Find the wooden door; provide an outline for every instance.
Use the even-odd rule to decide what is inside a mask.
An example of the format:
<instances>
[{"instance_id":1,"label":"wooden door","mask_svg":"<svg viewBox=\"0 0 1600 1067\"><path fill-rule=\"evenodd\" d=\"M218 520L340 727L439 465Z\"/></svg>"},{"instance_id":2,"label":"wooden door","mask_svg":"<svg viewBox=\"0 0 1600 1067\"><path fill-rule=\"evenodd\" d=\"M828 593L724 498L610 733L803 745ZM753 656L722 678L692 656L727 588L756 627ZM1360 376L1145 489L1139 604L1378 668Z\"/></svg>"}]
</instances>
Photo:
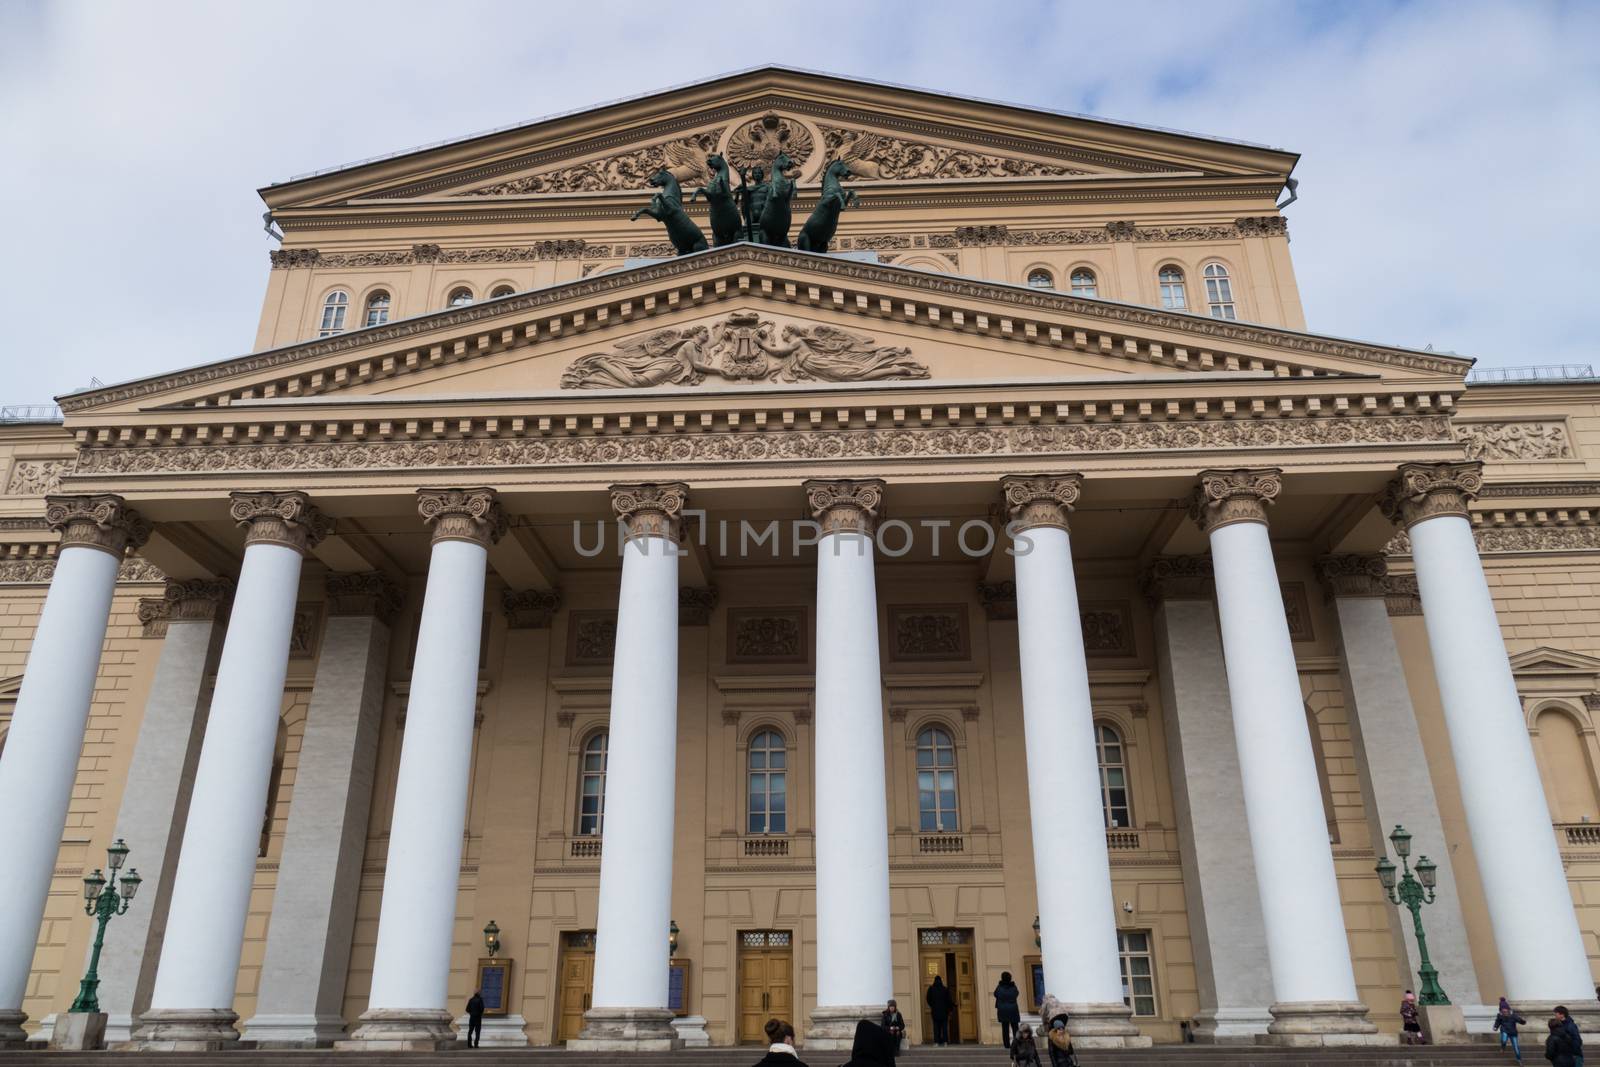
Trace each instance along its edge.
<instances>
[{"instance_id":1,"label":"wooden door","mask_svg":"<svg viewBox=\"0 0 1600 1067\"><path fill-rule=\"evenodd\" d=\"M947 978L957 1007L951 1018L951 1043L976 1043L979 1037L978 1018L978 1004L973 953L970 944L947 948L947 955L954 979Z\"/></svg>"},{"instance_id":2,"label":"wooden door","mask_svg":"<svg viewBox=\"0 0 1600 1067\"><path fill-rule=\"evenodd\" d=\"M979 1005L975 964L970 930L920 931L919 966L920 985L918 991L919 1009L922 1021L922 1043L932 1045L934 1036L933 1021L927 1003L926 995L935 976L940 977L948 988L955 1007L948 1021L950 1043L976 1043L979 1037Z\"/></svg>"},{"instance_id":3,"label":"wooden door","mask_svg":"<svg viewBox=\"0 0 1600 1067\"><path fill-rule=\"evenodd\" d=\"M762 1043L766 1042L765 1025L770 1018L777 1018L794 1024L792 984L792 950L789 933L774 931L741 932L737 983L738 1005L737 1040L743 1043Z\"/></svg>"},{"instance_id":4,"label":"wooden door","mask_svg":"<svg viewBox=\"0 0 1600 1067\"><path fill-rule=\"evenodd\" d=\"M567 934L563 938L558 1006L557 1042L563 1042L577 1038L584 1024L584 1014L591 1005L594 963L593 933Z\"/></svg>"},{"instance_id":5,"label":"wooden door","mask_svg":"<svg viewBox=\"0 0 1600 1067\"><path fill-rule=\"evenodd\" d=\"M947 968L946 954L943 946L922 946L919 955L920 986L917 994L922 1023L921 1031L922 1043L930 1045L934 1043L934 1030L932 1016L927 1003L927 993L932 984L934 977L941 977L947 986L951 984Z\"/></svg>"}]
</instances>

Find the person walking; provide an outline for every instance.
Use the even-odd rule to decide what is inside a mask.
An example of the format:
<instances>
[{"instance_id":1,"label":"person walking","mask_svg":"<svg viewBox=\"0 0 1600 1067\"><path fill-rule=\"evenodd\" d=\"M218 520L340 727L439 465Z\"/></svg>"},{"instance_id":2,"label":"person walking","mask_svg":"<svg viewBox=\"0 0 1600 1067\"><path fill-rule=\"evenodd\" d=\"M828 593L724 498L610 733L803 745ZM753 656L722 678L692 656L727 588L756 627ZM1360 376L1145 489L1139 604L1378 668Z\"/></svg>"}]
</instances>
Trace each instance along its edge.
<instances>
[{"instance_id":1,"label":"person walking","mask_svg":"<svg viewBox=\"0 0 1600 1067\"><path fill-rule=\"evenodd\" d=\"M485 1004L480 991L475 990L472 996L465 1005L468 1018L468 1048L475 1048L480 1047L482 1024L485 1009Z\"/></svg>"},{"instance_id":2,"label":"person walking","mask_svg":"<svg viewBox=\"0 0 1600 1067\"><path fill-rule=\"evenodd\" d=\"M1406 990L1399 1009L1402 1020L1402 1039L1404 1044L1426 1044L1420 1024L1420 1016L1416 994L1410 990Z\"/></svg>"},{"instance_id":3,"label":"person walking","mask_svg":"<svg viewBox=\"0 0 1600 1067\"><path fill-rule=\"evenodd\" d=\"M791 1023L773 1017L763 1027L769 1042L769 1049L763 1058L757 1063L756 1067L807 1067L799 1058L794 1044L795 1031Z\"/></svg>"},{"instance_id":4,"label":"person walking","mask_svg":"<svg viewBox=\"0 0 1600 1067\"><path fill-rule=\"evenodd\" d=\"M896 1000L890 999L887 1003L887 1007L881 1015L881 1024L894 1040L897 1055L905 1035L905 1022L903 1015L899 1012Z\"/></svg>"},{"instance_id":5,"label":"person walking","mask_svg":"<svg viewBox=\"0 0 1600 1067\"><path fill-rule=\"evenodd\" d=\"M1012 1047L1013 1040L1021 1023L1019 1005L1020 992L1013 980L1010 971L1003 972L993 994L998 1020L1001 1027L1003 1044L1008 1048Z\"/></svg>"},{"instance_id":6,"label":"person walking","mask_svg":"<svg viewBox=\"0 0 1600 1067\"><path fill-rule=\"evenodd\" d=\"M1553 1067L1575 1067L1580 1061L1573 1044L1573 1039L1561 1017L1549 1019L1548 1025L1549 1031L1545 1046L1545 1058L1550 1061Z\"/></svg>"},{"instance_id":7,"label":"person walking","mask_svg":"<svg viewBox=\"0 0 1600 1067\"><path fill-rule=\"evenodd\" d=\"M1514 1011L1506 998L1502 996L1499 1000L1499 1006L1492 1028L1500 1033L1500 1044L1503 1049L1509 1044L1518 1064L1522 1063L1519 1039L1519 1026L1526 1024L1527 1020Z\"/></svg>"},{"instance_id":8,"label":"person walking","mask_svg":"<svg viewBox=\"0 0 1600 1067\"><path fill-rule=\"evenodd\" d=\"M1033 1029L1025 1024L1018 1023L1016 1034L1009 1047L1013 1064L1017 1067L1041 1067Z\"/></svg>"},{"instance_id":9,"label":"person walking","mask_svg":"<svg viewBox=\"0 0 1600 1067\"><path fill-rule=\"evenodd\" d=\"M948 1045L948 1022L950 1013L953 1007L953 1000L940 975L935 975L933 981L926 994L926 1001L933 1024L935 1045L941 1047Z\"/></svg>"},{"instance_id":10,"label":"person walking","mask_svg":"<svg viewBox=\"0 0 1600 1067\"><path fill-rule=\"evenodd\" d=\"M1583 1067L1583 1045L1581 1035L1576 1022L1572 1018L1568 1009L1563 1005L1557 1005L1554 1009L1556 1019L1571 1046L1571 1054L1575 1062L1575 1067Z\"/></svg>"}]
</instances>

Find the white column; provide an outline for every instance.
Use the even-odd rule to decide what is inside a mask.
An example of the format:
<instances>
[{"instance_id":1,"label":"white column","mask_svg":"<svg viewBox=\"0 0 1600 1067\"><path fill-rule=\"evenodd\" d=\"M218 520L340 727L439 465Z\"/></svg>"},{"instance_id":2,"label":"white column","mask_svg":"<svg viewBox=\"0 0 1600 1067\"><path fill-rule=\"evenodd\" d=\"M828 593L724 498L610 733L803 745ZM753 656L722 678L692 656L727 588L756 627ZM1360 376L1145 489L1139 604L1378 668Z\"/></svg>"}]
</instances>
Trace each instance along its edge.
<instances>
[{"instance_id":1,"label":"white column","mask_svg":"<svg viewBox=\"0 0 1600 1067\"><path fill-rule=\"evenodd\" d=\"M190 800L151 1004L133 1038L140 1049L165 1051L217 1049L238 1041L232 1004L268 792L303 555L328 532L329 522L304 493L232 493L231 517L247 530L245 551Z\"/></svg>"},{"instance_id":2,"label":"white column","mask_svg":"<svg viewBox=\"0 0 1600 1067\"><path fill-rule=\"evenodd\" d=\"M107 938L99 963L101 1008L108 1016L105 1039L107 1047L130 1040L136 1020L149 1007L193 783L209 710L210 680L216 671L228 606L235 588L231 579L168 581L160 608L165 634L123 791L113 836L132 843L131 862L144 879L138 905L116 920L116 934Z\"/></svg>"},{"instance_id":3,"label":"white column","mask_svg":"<svg viewBox=\"0 0 1600 1067\"><path fill-rule=\"evenodd\" d=\"M1139 1035L1123 996L1091 700L1067 518L1081 490L1078 474L1036 477L1009 477L1002 481L1016 571L1018 634L1024 717L1025 750L1042 957L1047 995L1044 1020L1066 1010L1075 1043L1087 1048L1149 1046L1152 1039Z\"/></svg>"},{"instance_id":4,"label":"white column","mask_svg":"<svg viewBox=\"0 0 1600 1067\"><path fill-rule=\"evenodd\" d=\"M815 721L815 827L817 946L817 1000L805 1038L808 1049L849 1049L859 1019L876 1020L886 1000L894 995L891 956L886 773L873 540L885 483L872 481L805 482L810 511L818 523Z\"/></svg>"},{"instance_id":5,"label":"white column","mask_svg":"<svg viewBox=\"0 0 1600 1067\"><path fill-rule=\"evenodd\" d=\"M366 839L394 616L403 602L403 590L384 574L331 574L326 581L326 612L311 699L301 745L256 999L256 1014L246 1023L243 1039L258 1048L326 1046L345 1035L343 1005Z\"/></svg>"},{"instance_id":6,"label":"white column","mask_svg":"<svg viewBox=\"0 0 1600 1067\"><path fill-rule=\"evenodd\" d=\"M432 528L432 544L394 801L368 1010L349 1040L335 1046L374 1052L446 1048L454 1042L447 996L461 860L468 803L488 549L505 533L506 521L493 489L418 490L419 513Z\"/></svg>"},{"instance_id":7,"label":"white column","mask_svg":"<svg viewBox=\"0 0 1600 1067\"><path fill-rule=\"evenodd\" d=\"M1266 520L1266 508L1282 491L1280 470L1204 471L1190 513L1210 541L1236 743L1275 996L1267 1038L1281 1044L1362 1044L1381 1040L1358 997L1312 746Z\"/></svg>"},{"instance_id":8,"label":"white column","mask_svg":"<svg viewBox=\"0 0 1600 1067\"><path fill-rule=\"evenodd\" d=\"M23 1042L21 1009L74 784L119 565L126 551L144 544L151 527L117 496L48 497L45 521L63 537L53 576L31 647L0 766L0 848L5 874L0 879L0 1049Z\"/></svg>"},{"instance_id":9,"label":"white column","mask_svg":"<svg viewBox=\"0 0 1600 1067\"><path fill-rule=\"evenodd\" d=\"M1594 983L1554 834L1552 822L1501 631L1468 517L1467 504L1482 484L1480 463L1404 464L1381 504L1388 515L1409 532L1425 623L1464 808L1504 979L1506 997L1526 1012L1562 1001L1575 1010L1592 1007ZM1515 862L1506 860L1506 842L1515 842Z\"/></svg>"},{"instance_id":10,"label":"white column","mask_svg":"<svg viewBox=\"0 0 1600 1067\"><path fill-rule=\"evenodd\" d=\"M687 486L674 484L612 486L612 501L625 536L612 686L592 1005L579 1038L568 1047L586 1050L668 1050L681 1047L667 1005L673 855L678 673L678 562L681 513L687 497Z\"/></svg>"}]
</instances>

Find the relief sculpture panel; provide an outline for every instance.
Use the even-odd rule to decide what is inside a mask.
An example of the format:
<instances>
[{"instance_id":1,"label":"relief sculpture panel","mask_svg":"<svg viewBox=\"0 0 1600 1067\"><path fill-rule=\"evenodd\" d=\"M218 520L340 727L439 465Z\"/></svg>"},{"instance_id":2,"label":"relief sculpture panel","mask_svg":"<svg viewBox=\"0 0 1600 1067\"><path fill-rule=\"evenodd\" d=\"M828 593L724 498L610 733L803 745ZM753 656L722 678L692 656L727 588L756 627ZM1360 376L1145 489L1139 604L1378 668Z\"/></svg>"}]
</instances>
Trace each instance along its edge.
<instances>
[{"instance_id":1,"label":"relief sculpture panel","mask_svg":"<svg viewBox=\"0 0 1600 1067\"><path fill-rule=\"evenodd\" d=\"M1568 459L1574 456L1565 425L1556 421L1516 421L1512 422L1456 422L1455 427L1457 438L1465 445L1467 459L1497 461Z\"/></svg>"}]
</instances>

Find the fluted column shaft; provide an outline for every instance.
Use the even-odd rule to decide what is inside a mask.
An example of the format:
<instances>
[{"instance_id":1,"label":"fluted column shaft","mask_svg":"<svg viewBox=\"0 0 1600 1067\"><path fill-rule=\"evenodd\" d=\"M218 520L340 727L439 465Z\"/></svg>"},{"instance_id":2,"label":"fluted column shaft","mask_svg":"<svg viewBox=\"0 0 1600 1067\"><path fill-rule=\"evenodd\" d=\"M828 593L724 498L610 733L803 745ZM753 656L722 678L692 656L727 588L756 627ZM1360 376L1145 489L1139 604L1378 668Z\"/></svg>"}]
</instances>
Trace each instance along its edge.
<instances>
[{"instance_id":1,"label":"fluted column shaft","mask_svg":"<svg viewBox=\"0 0 1600 1067\"><path fill-rule=\"evenodd\" d=\"M432 528L432 542L393 808L369 1004L349 1045L368 1051L435 1049L453 1043L447 992L469 790L488 549L505 533L506 521L493 489L419 490L419 513Z\"/></svg>"},{"instance_id":2,"label":"fluted column shaft","mask_svg":"<svg viewBox=\"0 0 1600 1067\"><path fill-rule=\"evenodd\" d=\"M1028 789L1045 988L1055 1003L1044 1009L1048 1021L1057 1006L1067 1013L1075 1042L1087 1048L1150 1044L1139 1036L1123 997L1092 708L1067 517L1081 490L1078 475L1005 478L1002 486L1013 539Z\"/></svg>"},{"instance_id":3,"label":"fluted column shaft","mask_svg":"<svg viewBox=\"0 0 1600 1067\"><path fill-rule=\"evenodd\" d=\"M1551 817L1496 613L1468 517L1467 504L1482 484L1480 463L1404 464L1382 503L1386 514L1409 532L1426 628L1454 762L1508 998L1526 1011L1564 1001L1575 1008L1594 1005L1589 996L1594 986L1569 887L1551 826ZM1506 842L1516 842L1515 863L1505 859Z\"/></svg>"},{"instance_id":4,"label":"fluted column shaft","mask_svg":"<svg viewBox=\"0 0 1600 1067\"><path fill-rule=\"evenodd\" d=\"M150 526L117 496L48 497L46 519L62 538L53 576L34 637L0 767L0 859L7 874L0 881L0 1048L23 1041L21 1008L76 775L119 565L126 551L144 543Z\"/></svg>"},{"instance_id":5,"label":"fluted column shaft","mask_svg":"<svg viewBox=\"0 0 1600 1067\"><path fill-rule=\"evenodd\" d=\"M233 494L230 515L246 532L246 546L196 771L169 908L170 921L163 942L150 1007L133 1039L145 1050L211 1050L238 1040L232 1005L270 780L303 556L326 534L330 523L302 492Z\"/></svg>"}]
</instances>

